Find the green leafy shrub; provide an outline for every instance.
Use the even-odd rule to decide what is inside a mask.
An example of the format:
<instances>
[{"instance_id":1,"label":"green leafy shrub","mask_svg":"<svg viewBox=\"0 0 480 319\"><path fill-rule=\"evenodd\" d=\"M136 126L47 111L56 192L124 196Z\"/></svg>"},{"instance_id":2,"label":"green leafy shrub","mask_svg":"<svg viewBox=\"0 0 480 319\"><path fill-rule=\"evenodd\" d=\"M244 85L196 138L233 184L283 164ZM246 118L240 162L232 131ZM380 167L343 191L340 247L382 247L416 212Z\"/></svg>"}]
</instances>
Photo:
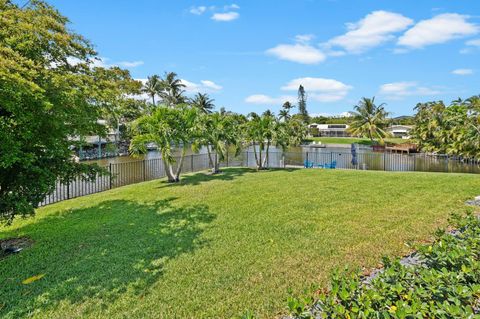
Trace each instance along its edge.
<instances>
[{"instance_id":1,"label":"green leafy shrub","mask_svg":"<svg viewBox=\"0 0 480 319\"><path fill-rule=\"evenodd\" d=\"M360 271L351 272L333 273L330 290L320 294L309 306L294 298L289 298L288 306L294 318L306 318L318 316L324 318L480 318L480 314L474 313L480 298L480 220L471 214L461 218L456 215L453 221L457 231L447 233L443 231L437 233L437 238L434 244L417 247L416 256L421 263L413 265L404 265L399 258L392 260L384 258L382 271L367 279L361 275Z\"/></svg>"}]
</instances>

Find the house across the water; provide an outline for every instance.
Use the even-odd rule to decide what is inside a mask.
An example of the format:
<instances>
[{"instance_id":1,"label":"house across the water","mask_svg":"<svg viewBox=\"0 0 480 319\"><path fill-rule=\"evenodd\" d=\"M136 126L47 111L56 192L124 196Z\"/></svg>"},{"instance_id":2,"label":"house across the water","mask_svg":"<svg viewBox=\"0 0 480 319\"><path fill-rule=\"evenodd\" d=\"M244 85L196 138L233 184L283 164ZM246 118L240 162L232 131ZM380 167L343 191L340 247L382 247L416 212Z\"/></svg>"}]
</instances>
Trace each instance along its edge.
<instances>
[{"instance_id":1,"label":"house across the water","mask_svg":"<svg viewBox=\"0 0 480 319\"><path fill-rule=\"evenodd\" d=\"M319 124L313 123L309 125L310 136L311 135L315 137L349 137L350 135L348 131L347 130L349 126L350 125L344 124Z\"/></svg>"},{"instance_id":2,"label":"house across the water","mask_svg":"<svg viewBox=\"0 0 480 319\"><path fill-rule=\"evenodd\" d=\"M388 128L387 130L393 137L407 139L410 137L410 131L412 128L412 126L406 125L393 125L389 127Z\"/></svg>"}]
</instances>

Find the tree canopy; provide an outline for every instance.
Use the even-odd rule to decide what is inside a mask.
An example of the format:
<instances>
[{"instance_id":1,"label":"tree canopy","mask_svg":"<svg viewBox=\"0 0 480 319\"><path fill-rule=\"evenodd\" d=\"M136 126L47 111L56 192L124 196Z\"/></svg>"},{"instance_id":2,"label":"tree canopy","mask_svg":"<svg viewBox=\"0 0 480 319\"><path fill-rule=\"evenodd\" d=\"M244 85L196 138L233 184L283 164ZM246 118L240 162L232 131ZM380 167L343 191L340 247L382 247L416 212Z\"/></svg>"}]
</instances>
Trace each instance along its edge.
<instances>
[{"instance_id":1,"label":"tree canopy","mask_svg":"<svg viewBox=\"0 0 480 319\"><path fill-rule=\"evenodd\" d=\"M53 188L57 179L68 180L74 175L91 176L99 172L99 167L77 163L72 158L72 147L79 143L74 140L80 136L103 134L106 129L96 122L107 113L113 112L128 99L128 94L137 93L141 84L133 80L128 72L116 67L109 69L94 67L92 62L98 57L90 43L80 35L72 32L67 27L68 19L44 1L32 0L24 9L6 0L0 0L0 189L0 220L9 222L18 214L25 216L33 213L34 209Z\"/></svg>"},{"instance_id":2,"label":"tree canopy","mask_svg":"<svg viewBox=\"0 0 480 319\"><path fill-rule=\"evenodd\" d=\"M414 140L422 150L429 152L453 155L469 158L480 156L480 96L473 96L465 100L459 99L447 106L441 101L437 101L417 104L416 108L415 125L410 133Z\"/></svg>"}]
</instances>

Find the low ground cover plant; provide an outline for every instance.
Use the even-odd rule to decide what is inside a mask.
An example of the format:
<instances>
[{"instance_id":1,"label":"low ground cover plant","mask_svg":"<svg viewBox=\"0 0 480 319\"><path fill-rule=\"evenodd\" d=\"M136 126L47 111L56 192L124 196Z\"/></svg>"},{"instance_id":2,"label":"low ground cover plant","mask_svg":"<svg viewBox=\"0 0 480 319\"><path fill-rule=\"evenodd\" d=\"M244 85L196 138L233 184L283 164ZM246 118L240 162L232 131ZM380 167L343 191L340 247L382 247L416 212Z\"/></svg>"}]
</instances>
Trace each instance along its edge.
<instances>
[{"instance_id":1,"label":"low ground cover plant","mask_svg":"<svg viewBox=\"0 0 480 319\"><path fill-rule=\"evenodd\" d=\"M452 219L452 224L456 230L448 232L440 230L435 233L435 241L431 244L418 246L413 256L413 264L399 258L392 260L384 258L383 269L368 276L362 275L361 271L351 272L335 272L332 277L330 289L326 291L311 288L311 293L298 298L289 297L288 306L293 318L452 318L480 318L480 219L472 214L462 217L455 215Z\"/></svg>"}]
</instances>

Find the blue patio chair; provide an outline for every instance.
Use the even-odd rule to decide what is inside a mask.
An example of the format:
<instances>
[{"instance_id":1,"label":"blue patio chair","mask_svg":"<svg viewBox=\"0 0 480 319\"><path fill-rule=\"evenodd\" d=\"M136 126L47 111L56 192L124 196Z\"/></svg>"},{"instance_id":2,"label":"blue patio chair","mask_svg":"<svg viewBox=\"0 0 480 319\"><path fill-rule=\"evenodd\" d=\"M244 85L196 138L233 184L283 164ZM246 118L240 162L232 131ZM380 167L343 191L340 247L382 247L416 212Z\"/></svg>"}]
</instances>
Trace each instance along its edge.
<instances>
[{"instance_id":1,"label":"blue patio chair","mask_svg":"<svg viewBox=\"0 0 480 319\"><path fill-rule=\"evenodd\" d=\"M335 169L337 164L337 163L336 159L335 161L333 161L330 163L325 164L324 167L324 168L329 169Z\"/></svg>"},{"instance_id":2,"label":"blue patio chair","mask_svg":"<svg viewBox=\"0 0 480 319\"><path fill-rule=\"evenodd\" d=\"M305 160L304 165L305 168L312 168L314 167L314 163L307 160Z\"/></svg>"}]
</instances>

